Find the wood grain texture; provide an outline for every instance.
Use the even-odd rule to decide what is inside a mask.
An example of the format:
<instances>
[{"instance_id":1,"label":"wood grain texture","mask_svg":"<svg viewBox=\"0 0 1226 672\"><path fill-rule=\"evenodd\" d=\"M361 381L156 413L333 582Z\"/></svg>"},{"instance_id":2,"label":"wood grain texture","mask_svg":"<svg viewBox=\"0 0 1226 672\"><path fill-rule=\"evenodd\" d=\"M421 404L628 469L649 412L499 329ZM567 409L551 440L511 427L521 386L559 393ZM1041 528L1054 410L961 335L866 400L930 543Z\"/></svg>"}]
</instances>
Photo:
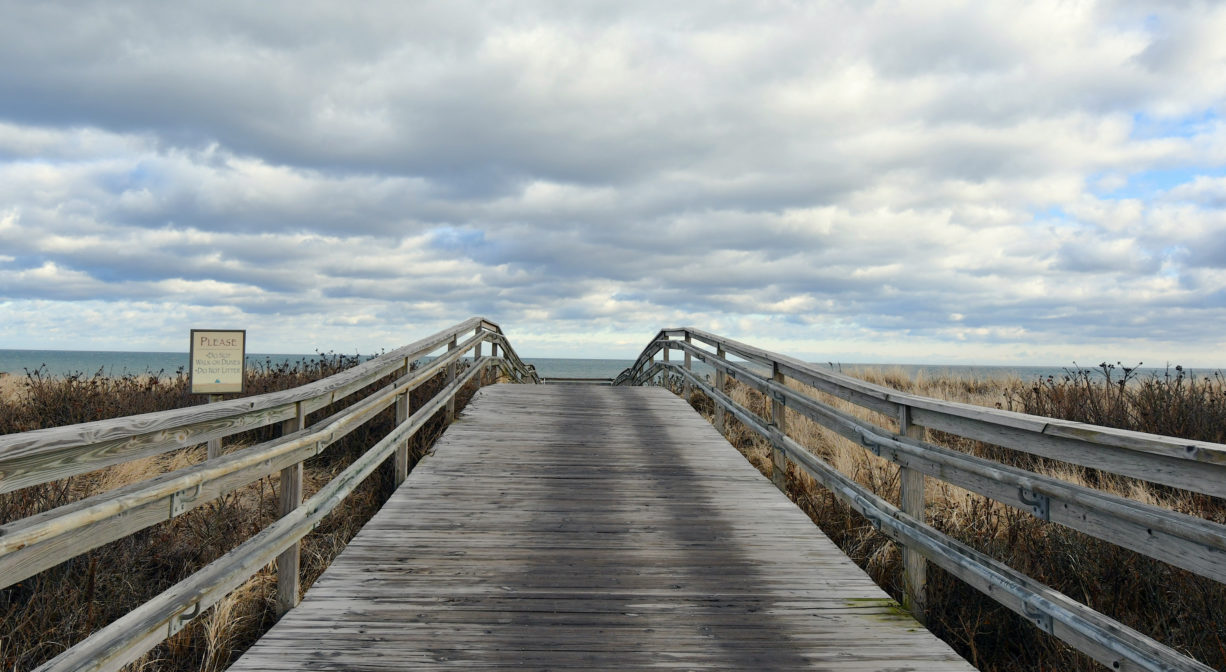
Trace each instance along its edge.
<instances>
[{"instance_id":1,"label":"wood grain texture","mask_svg":"<svg viewBox=\"0 0 1226 672\"><path fill-rule=\"evenodd\" d=\"M904 605L920 622L926 622L927 588L926 561L921 553L914 549L904 546L902 550L904 573ZM899 465L900 488L899 507L903 512L922 523L927 523L926 511L925 480L924 473ZM909 407L903 407L898 415L899 434L922 443L927 437L926 428L913 423Z\"/></svg>"},{"instance_id":2,"label":"wood grain texture","mask_svg":"<svg viewBox=\"0 0 1226 672\"><path fill-rule=\"evenodd\" d=\"M659 667L718 669L971 670L970 666L898 608L801 513L686 404L661 389L590 386L499 386L481 390L428 456L310 590L304 599L230 669L234 670L533 669L641 669Z\"/></svg>"},{"instance_id":3,"label":"wood grain texture","mask_svg":"<svg viewBox=\"0 0 1226 672\"><path fill-rule=\"evenodd\" d=\"M278 613L283 613L293 608L298 602L300 590L300 544L295 543L277 557L277 605ZM281 470L279 482L280 492L279 500L280 516L286 516L293 512L302 503L303 485L303 462L298 462ZM306 413L303 402L298 402L297 413L292 425L285 427L293 433L304 429Z\"/></svg>"}]
</instances>

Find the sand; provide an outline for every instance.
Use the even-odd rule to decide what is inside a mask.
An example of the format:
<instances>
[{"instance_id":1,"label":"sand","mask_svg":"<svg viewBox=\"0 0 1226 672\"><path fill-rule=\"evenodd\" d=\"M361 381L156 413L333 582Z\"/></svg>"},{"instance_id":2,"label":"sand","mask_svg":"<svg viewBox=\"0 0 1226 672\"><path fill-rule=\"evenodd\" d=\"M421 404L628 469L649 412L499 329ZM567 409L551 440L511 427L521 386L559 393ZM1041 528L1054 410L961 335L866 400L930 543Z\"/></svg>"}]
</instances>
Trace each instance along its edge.
<instances>
[{"instance_id":1,"label":"sand","mask_svg":"<svg viewBox=\"0 0 1226 672\"><path fill-rule=\"evenodd\" d=\"M9 373L0 375L0 398L7 400L12 400L19 396L26 380L24 375L19 376Z\"/></svg>"}]
</instances>

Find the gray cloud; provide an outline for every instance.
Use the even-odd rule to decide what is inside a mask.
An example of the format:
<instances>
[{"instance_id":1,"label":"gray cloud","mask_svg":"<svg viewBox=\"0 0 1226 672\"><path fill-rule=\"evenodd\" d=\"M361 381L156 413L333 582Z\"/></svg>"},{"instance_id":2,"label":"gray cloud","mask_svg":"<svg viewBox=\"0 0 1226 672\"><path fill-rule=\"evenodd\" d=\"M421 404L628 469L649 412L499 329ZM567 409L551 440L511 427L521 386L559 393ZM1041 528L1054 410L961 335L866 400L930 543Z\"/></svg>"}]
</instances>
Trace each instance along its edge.
<instances>
[{"instance_id":1,"label":"gray cloud","mask_svg":"<svg viewBox=\"0 0 1226 672\"><path fill-rule=\"evenodd\" d=\"M797 7L634 2L596 7L563 2L328 5L323 3L173 5L127 2L7 7L0 29L0 324L0 346L35 347L28 334L53 331L60 347L108 347L93 328L107 311L123 313L127 340L175 348L188 321L262 324L273 351L391 347L415 334L479 312L501 321L536 354L629 354L660 326L688 321L819 358L993 360L1039 356L1060 364L1093 349L1216 365L1223 341L1211 326L1226 316L1226 187L1226 97L1226 8L1192 4L1155 9L1126 3L949 5L815 3Z\"/></svg>"}]
</instances>

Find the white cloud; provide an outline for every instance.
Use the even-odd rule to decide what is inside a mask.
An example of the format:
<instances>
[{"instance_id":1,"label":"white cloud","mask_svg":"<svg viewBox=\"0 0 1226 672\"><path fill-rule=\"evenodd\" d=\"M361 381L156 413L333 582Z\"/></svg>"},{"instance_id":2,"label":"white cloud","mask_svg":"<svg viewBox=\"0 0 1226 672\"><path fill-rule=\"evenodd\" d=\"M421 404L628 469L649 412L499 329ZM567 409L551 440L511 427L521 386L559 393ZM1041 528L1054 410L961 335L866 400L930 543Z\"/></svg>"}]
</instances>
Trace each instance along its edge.
<instances>
[{"instance_id":1,"label":"white cloud","mask_svg":"<svg viewBox=\"0 0 1226 672\"><path fill-rule=\"evenodd\" d=\"M107 314L124 314L122 341L175 348L194 319L244 325L274 341L269 351L387 347L477 312L499 320L535 354L629 355L664 324L695 324L818 359L1036 358L1059 364L1101 347L1100 356L1219 364L1221 337L1210 326L1226 318L1226 46L1226 6L1193 4L1141 8L1124 2L814 4L784 7L633 2L601 6L550 3L328 6L217 4L204 8L133 2L9 9L0 37L0 347L34 347L41 332L61 347L108 347L92 329Z\"/></svg>"}]
</instances>

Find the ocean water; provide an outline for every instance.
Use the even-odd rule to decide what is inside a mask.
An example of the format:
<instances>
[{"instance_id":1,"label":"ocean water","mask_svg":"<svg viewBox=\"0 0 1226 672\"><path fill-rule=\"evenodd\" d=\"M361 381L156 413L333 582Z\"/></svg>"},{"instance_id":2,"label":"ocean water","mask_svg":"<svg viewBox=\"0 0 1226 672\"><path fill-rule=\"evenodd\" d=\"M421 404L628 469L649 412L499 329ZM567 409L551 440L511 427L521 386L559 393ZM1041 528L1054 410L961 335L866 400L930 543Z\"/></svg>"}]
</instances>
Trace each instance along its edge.
<instances>
[{"instance_id":1,"label":"ocean water","mask_svg":"<svg viewBox=\"0 0 1226 672\"><path fill-rule=\"evenodd\" d=\"M33 371L42 368L46 374L58 376L74 373L82 373L88 376L100 372L104 375L119 376L126 374L142 374L161 371L171 375L181 367L187 369L190 356L185 352L142 352L31 350L0 349L0 371L15 376L24 376L27 370ZM535 366L539 375L547 377L589 378L614 378L634 360L601 359L524 358L525 362ZM303 359L312 359L317 355L248 353L245 359L249 368L270 361L275 365L284 362L294 363Z\"/></svg>"},{"instance_id":2,"label":"ocean water","mask_svg":"<svg viewBox=\"0 0 1226 672\"><path fill-rule=\"evenodd\" d=\"M632 365L635 360L607 359L576 359L554 358L522 358L525 363L534 366L539 376L543 377L566 378L614 378L626 368Z\"/></svg>"},{"instance_id":3,"label":"ocean water","mask_svg":"<svg viewBox=\"0 0 1226 672\"><path fill-rule=\"evenodd\" d=\"M185 352L133 352L99 351L25 350L0 349L0 372L6 372L13 376L24 376L26 371L34 371L41 368L45 374L60 376L72 373L80 373L90 376L99 372L107 376L121 376L125 374L141 374L162 372L171 376L180 368L186 370L189 364L189 354ZM246 366L253 367L269 362L276 364L315 358L315 355L247 353Z\"/></svg>"},{"instance_id":4,"label":"ocean water","mask_svg":"<svg viewBox=\"0 0 1226 672\"><path fill-rule=\"evenodd\" d=\"M0 349L0 371L15 376L23 376L25 371L43 367L46 373L57 376L77 372L89 375L100 372L104 375L117 376L127 373L138 374L162 371L168 375L188 366L188 352L125 352L103 351L22 350ZM818 367L851 374L857 370L870 369L899 372L909 377L920 375L928 379L942 377L981 378L1018 378L1024 380L1066 375L1074 366L994 366L826 363L814 363ZM578 378L614 378L634 361L627 359L524 358L525 362L534 366L541 377ZM270 361L274 364L310 359L317 355L249 353L246 358L249 367ZM692 364L695 373L701 376L709 375L713 370L696 360ZM1141 376L1162 375L1165 369L1143 368L1138 370ZM1199 369L1188 371L1196 376L1213 376L1214 370ZM680 353L673 353L673 359L680 360ZM1115 379L1122 374L1117 367Z\"/></svg>"}]
</instances>

